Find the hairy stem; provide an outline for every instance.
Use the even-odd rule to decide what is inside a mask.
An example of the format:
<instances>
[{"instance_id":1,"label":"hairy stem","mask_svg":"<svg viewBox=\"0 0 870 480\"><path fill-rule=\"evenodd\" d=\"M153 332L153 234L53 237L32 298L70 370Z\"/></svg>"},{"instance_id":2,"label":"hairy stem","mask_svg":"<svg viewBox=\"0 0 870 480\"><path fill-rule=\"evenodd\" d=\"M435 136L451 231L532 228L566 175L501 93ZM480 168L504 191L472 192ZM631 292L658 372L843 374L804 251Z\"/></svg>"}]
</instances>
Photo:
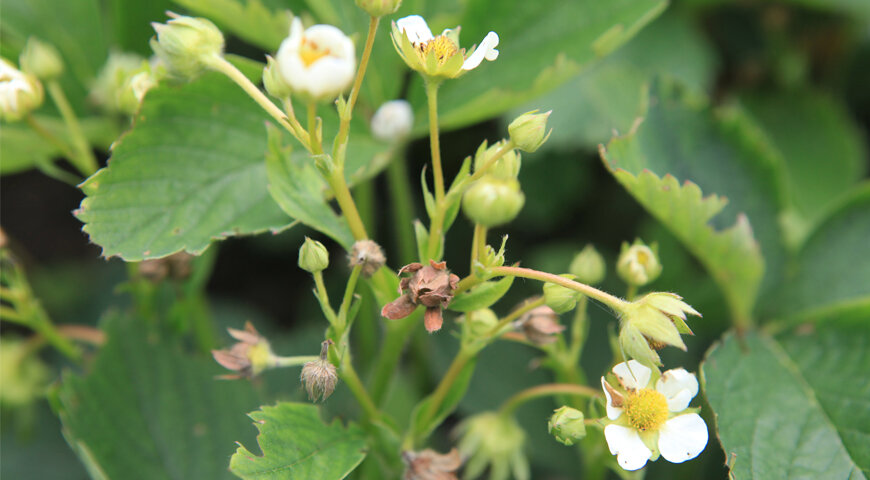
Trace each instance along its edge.
<instances>
[{"instance_id":1,"label":"hairy stem","mask_svg":"<svg viewBox=\"0 0 870 480\"><path fill-rule=\"evenodd\" d=\"M77 169L87 177L97 171L98 165L90 145L82 129L78 119L64 92L57 80L51 80L46 83L46 88L53 101L57 107L62 117L69 132L71 138L74 155L68 158L75 164Z\"/></svg>"},{"instance_id":2,"label":"hairy stem","mask_svg":"<svg viewBox=\"0 0 870 480\"><path fill-rule=\"evenodd\" d=\"M604 396L600 391L587 386L581 385L561 383L551 383L534 386L515 394L505 401L499 409L499 413L503 415L510 415L520 406L530 400L546 396L561 395L569 395L596 398Z\"/></svg>"},{"instance_id":3,"label":"hairy stem","mask_svg":"<svg viewBox=\"0 0 870 480\"><path fill-rule=\"evenodd\" d=\"M497 276L512 276L533 279L545 282L554 283L573 290L580 292L589 297L597 300L606 305L616 312L621 312L628 302L612 295L590 286L558 275L521 267L501 266L490 269L491 273Z\"/></svg>"}]
</instances>

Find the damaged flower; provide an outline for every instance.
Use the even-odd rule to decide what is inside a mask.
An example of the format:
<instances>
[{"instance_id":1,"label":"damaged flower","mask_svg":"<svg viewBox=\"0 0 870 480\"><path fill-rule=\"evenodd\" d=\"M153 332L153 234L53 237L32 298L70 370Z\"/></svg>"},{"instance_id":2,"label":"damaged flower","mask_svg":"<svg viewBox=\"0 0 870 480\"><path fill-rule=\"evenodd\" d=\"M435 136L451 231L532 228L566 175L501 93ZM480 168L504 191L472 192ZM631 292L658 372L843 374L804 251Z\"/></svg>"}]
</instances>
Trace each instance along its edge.
<instances>
[{"instance_id":1,"label":"damaged flower","mask_svg":"<svg viewBox=\"0 0 870 480\"><path fill-rule=\"evenodd\" d=\"M517 328L522 330L527 339L531 342L537 345L545 345L555 342L558 334L565 330L565 326L560 324L558 320L558 316L554 310L545 305L533 309L521 317L515 324Z\"/></svg>"},{"instance_id":2,"label":"damaged flower","mask_svg":"<svg viewBox=\"0 0 870 480\"><path fill-rule=\"evenodd\" d=\"M431 333L440 330L443 322L442 309L448 305L453 298L453 293L459 281L459 277L449 272L446 267L446 262L437 263L430 259L430 265L424 266L419 263L412 263L405 266L399 271L399 275L409 273L413 275L401 279L399 289L401 296L383 307L382 316L394 320L404 318L411 314L419 304L426 307L424 322L427 331Z\"/></svg>"},{"instance_id":3,"label":"damaged flower","mask_svg":"<svg viewBox=\"0 0 870 480\"><path fill-rule=\"evenodd\" d=\"M349 263L351 267L361 266L361 272L364 277L369 278L381 268L385 264L386 260L381 247L375 242L371 240L362 240L355 242L348 256Z\"/></svg>"},{"instance_id":4,"label":"damaged flower","mask_svg":"<svg viewBox=\"0 0 870 480\"><path fill-rule=\"evenodd\" d=\"M260 335L250 322L246 322L244 330L228 328L229 334L238 341L230 349L212 350L213 357L221 366L239 373L220 376L219 378L226 379L251 378L256 376L273 364L275 358L267 339Z\"/></svg>"},{"instance_id":5,"label":"damaged flower","mask_svg":"<svg viewBox=\"0 0 870 480\"><path fill-rule=\"evenodd\" d=\"M338 377L336 368L328 359L328 347L334 343L330 339L322 342L320 357L316 360L305 363L302 369L300 377L310 401L325 401L333 392L338 381Z\"/></svg>"},{"instance_id":6,"label":"damaged flower","mask_svg":"<svg viewBox=\"0 0 870 480\"><path fill-rule=\"evenodd\" d=\"M406 466L403 480L456 480L457 477L455 473L462 464L462 459L457 449L454 448L446 454L441 454L431 449L426 449L420 452L406 451L402 453L402 459Z\"/></svg>"}]
</instances>

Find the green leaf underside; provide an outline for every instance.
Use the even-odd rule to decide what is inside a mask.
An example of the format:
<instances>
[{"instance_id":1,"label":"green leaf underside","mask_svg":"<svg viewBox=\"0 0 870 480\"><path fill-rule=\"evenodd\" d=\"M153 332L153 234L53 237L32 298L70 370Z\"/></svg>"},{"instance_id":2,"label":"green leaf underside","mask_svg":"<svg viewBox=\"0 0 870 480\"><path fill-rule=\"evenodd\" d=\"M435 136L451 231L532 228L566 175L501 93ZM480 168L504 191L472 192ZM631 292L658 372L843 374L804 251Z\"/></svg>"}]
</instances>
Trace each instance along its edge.
<instances>
[{"instance_id":1,"label":"green leaf underside","mask_svg":"<svg viewBox=\"0 0 870 480\"><path fill-rule=\"evenodd\" d=\"M778 294L773 296L767 305L770 315L800 318L827 317L851 311L866 312L865 317L870 317L870 256L865 254L870 240L870 184L866 183L857 189L816 228L797 255L794 268Z\"/></svg>"},{"instance_id":2,"label":"green leaf underside","mask_svg":"<svg viewBox=\"0 0 870 480\"><path fill-rule=\"evenodd\" d=\"M183 353L179 345L145 329L142 318L126 319L114 315L107 322L108 341L101 349L90 374L84 377L70 374L65 376L54 398L55 407L64 425L64 435L94 478L137 480L233 479L224 462L233 442L248 433L247 421L241 413L253 408L259 403L249 385L243 382L218 381L213 377L222 371L211 359L195 358Z\"/></svg>"},{"instance_id":3,"label":"green leaf underside","mask_svg":"<svg viewBox=\"0 0 870 480\"><path fill-rule=\"evenodd\" d=\"M702 366L702 382L708 401L716 414L719 437L728 459L732 457L734 478L771 480L809 478L866 480L870 465L870 383L866 381L866 372L870 370L870 335L865 318L853 324L825 324L815 333L791 333L776 339L754 332L748 334L742 342L731 333L710 350Z\"/></svg>"},{"instance_id":4,"label":"green leaf underside","mask_svg":"<svg viewBox=\"0 0 870 480\"><path fill-rule=\"evenodd\" d=\"M264 455L257 456L241 445L231 459L230 468L236 475L247 480L258 479L289 479L338 480L348 475L365 458L365 438L361 429L352 424L346 429L337 420L328 425L321 420L317 407L307 404L284 402L273 406L264 406L259 410L249 414L260 433L256 439Z\"/></svg>"},{"instance_id":5,"label":"green leaf underside","mask_svg":"<svg viewBox=\"0 0 870 480\"><path fill-rule=\"evenodd\" d=\"M461 46L469 51L471 46L480 42L489 31L498 32L500 39L498 60L491 62L485 61L476 69L469 72L457 81L446 82L439 93L440 125L452 129L490 118L532 99L562 84L593 60L609 53L625 42L665 9L667 2L659 0L620 0L601 2L595 0L520 2L508 8L493 8L491 2L476 0L468 2L461 23ZM426 130L425 96L419 83L410 96L416 109L420 133ZM457 25L430 25L433 31Z\"/></svg>"},{"instance_id":6,"label":"green leaf underside","mask_svg":"<svg viewBox=\"0 0 870 480\"><path fill-rule=\"evenodd\" d=\"M149 93L135 121L134 128L118 140L107 166L81 185L86 196L75 215L86 224L83 229L108 257L117 255L129 261L161 257L182 250L198 254L205 250L211 241L229 236L281 230L288 225L289 219L273 202L266 188L264 113L239 89L228 80L216 74L208 74L197 81L180 87L160 86Z\"/></svg>"},{"instance_id":7,"label":"green leaf underside","mask_svg":"<svg viewBox=\"0 0 870 480\"><path fill-rule=\"evenodd\" d=\"M660 84L653 87L651 105L645 120L630 133L613 139L602 152L604 163L621 184L654 216L666 226L705 266L724 292L736 321L745 322L750 318L760 285L772 285L773 276L763 281L764 270L780 273L784 261L777 224L777 207L779 200L777 177L778 161L758 138L753 126L735 110L716 115L704 106L694 106L676 90ZM728 201L716 195L703 198L702 191L729 196ZM682 187L675 177L684 181Z\"/></svg>"}]
</instances>

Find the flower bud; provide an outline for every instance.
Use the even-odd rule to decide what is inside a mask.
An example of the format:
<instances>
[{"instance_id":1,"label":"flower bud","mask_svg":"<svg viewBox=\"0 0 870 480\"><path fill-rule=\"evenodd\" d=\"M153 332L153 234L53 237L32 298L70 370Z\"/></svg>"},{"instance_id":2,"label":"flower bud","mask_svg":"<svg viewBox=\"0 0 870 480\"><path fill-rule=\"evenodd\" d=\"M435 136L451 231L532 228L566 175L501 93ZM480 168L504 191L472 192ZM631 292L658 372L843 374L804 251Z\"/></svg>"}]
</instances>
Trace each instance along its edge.
<instances>
[{"instance_id":1,"label":"flower bud","mask_svg":"<svg viewBox=\"0 0 870 480\"><path fill-rule=\"evenodd\" d=\"M41 41L34 37L29 37L19 58L19 62L21 67L24 72L31 74L42 80L46 80L54 78L63 73L64 65L60 55L56 48L52 45Z\"/></svg>"},{"instance_id":2,"label":"flower bud","mask_svg":"<svg viewBox=\"0 0 870 480\"><path fill-rule=\"evenodd\" d=\"M538 114L536 110L524 114L518 117L509 124L508 128L511 140L513 141L517 148L527 152L534 152L546 141L552 131L547 132L546 127L548 118L552 111Z\"/></svg>"},{"instance_id":3,"label":"flower bud","mask_svg":"<svg viewBox=\"0 0 870 480\"><path fill-rule=\"evenodd\" d=\"M504 154L490 166L486 173L495 177L509 179L517 178L521 167L521 156L515 149L511 149L510 151ZM474 170L478 171L482 168L503 148L507 141L502 140L487 148L487 143L485 140L479 147L475 155L474 162Z\"/></svg>"},{"instance_id":4,"label":"flower bud","mask_svg":"<svg viewBox=\"0 0 870 480\"><path fill-rule=\"evenodd\" d=\"M309 99L319 100L334 99L351 85L356 72L355 50L352 40L339 29L331 25L313 25L305 30L300 19L296 17L292 21L289 35L282 43L275 57L278 69L286 83L293 92Z\"/></svg>"},{"instance_id":5,"label":"flower bud","mask_svg":"<svg viewBox=\"0 0 870 480\"><path fill-rule=\"evenodd\" d=\"M517 216L524 204L525 198L516 179L502 179L489 175L485 175L471 186L463 195L462 206L466 216L474 222L487 227L493 227L510 222Z\"/></svg>"},{"instance_id":6,"label":"flower bud","mask_svg":"<svg viewBox=\"0 0 870 480\"><path fill-rule=\"evenodd\" d=\"M272 96L280 99L284 99L290 96L292 91L289 85L281 74L276 61L272 56L267 55L267 64L264 68L262 80L266 91Z\"/></svg>"},{"instance_id":7,"label":"flower bud","mask_svg":"<svg viewBox=\"0 0 870 480\"><path fill-rule=\"evenodd\" d=\"M106 111L128 114L133 114L138 107L141 99L148 90L155 85L156 81L150 73L151 68L141 56L130 53L114 51L109 53L109 57L91 86L89 97L91 101Z\"/></svg>"},{"instance_id":8,"label":"flower bud","mask_svg":"<svg viewBox=\"0 0 870 480\"><path fill-rule=\"evenodd\" d=\"M44 98L43 86L35 76L21 72L10 61L0 57L0 120L11 122L19 120L41 105Z\"/></svg>"},{"instance_id":9,"label":"flower bud","mask_svg":"<svg viewBox=\"0 0 870 480\"><path fill-rule=\"evenodd\" d=\"M183 78L192 78L205 69L212 58L222 55L224 46L224 38L219 29L207 19L182 16L169 12L168 15L173 18L165 24L153 22L152 25L157 34L156 38L151 38L151 46L157 56L166 63L170 73Z\"/></svg>"},{"instance_id":10,"label":"flower bud","mask_svg":"<svg viewBox=\"0 0 870 480\"><path fill-rule=\"evenodd\" d=\"M313 274L325 270L329 264L329 255L327 250L323 244L308 237L306 237L304 242L299 251L298 262L299 267Z\"/></svg>"},{"instance_id":11,"label":"flower bud","mask_svg":"<svg viewBox=\"0 0 870 480\"><path fill-rule=\"evenodd\" d=\"M639 287L649 283L656 279L660 275L662 268L657 255L657 247L654 243L651 249L638 239L630 247L627 243L623 243L617 265L617 272L620 276L627 284Z\"/></svg>"},{"instance_id":12,"label":"flower bud","mask_svg":"<svg viewBox=\"0 0 870 480\"><path fill-rule=\"evenodd\" d=\"M584 418L584 414L578 410L567 406L563 406L555 410L548 423L548 430L550 434L554 436L556 440L565 445L570 446L586 436L586 431Z\"/></svg>"},{"instance_id":13,"label":"flower bud","mask_svg":"<svg viewBox=\"0 0 870 480\"><path fill-rule=\"evenodd\" d=\"M485 308L466 313L464 321L465 329L472 338L479 338L488 334L498 324L498 317L492 310Z\"/></svg>"},{"instance_id":14,"label":"flower bud","mask_svg":"<svg viewBox=\"0 0 870 480\"><path fill-rule=\"evenodd\" d=\"M381 268L385 263L385 257L381 248L377 243L371 240L362 240L355 242L349 255L349 262L351 267L362 266L361 272L363 276L369 278Z\"/></svg>"},{"instance_id":15,"label":"flower bud","mask_svg":"<svg viewBox=\"0 0 870 480\"><path fill-rule=\"evenodd\" d=\"M600 283L604 278L606 271L605 261L599 252L589 243L582 251L576 254L570 265L569 270L576 278L580 282L590 285L594 285Z\"/></svg>"},{"instance_id":16,"label":"flower bud","mask_svg":"<svg viewBox=\"0 0 870 480\"><path fill-rule=\"evenodd\" d=\"M0 403L5 408L23 407L31 404L44 395L51 380L51 373L47 366L40 360L26 341L8 337L4 334L0 339L0 383L4 388L0 388Z\"/></svg>"},{"instance_id":17,"label":"flower bud","mask_svg":"<svg viewBox=\"0 0 870 480\"><path fill-rule=\"evenodd\" d=\"M315 402L319 400L324 402L333 392L338 380L336 367L329 362L328 357L328 347L334 342L327 340L322 343L321 351L319 359L305 363L301 372L300 379L307 392L309 400Z\"/></svg>"},{"instance_id":18,"label":"flower bud","mask_svg":"<svg viewBox=\"0 0 870 480\"><path fill-rule=\"evenodd\" d=\"M489 465L492 472L503 472L502 475L492 478L508 478L507 472L512 472L514 478L523 479L529 478L529 470L528 461L523 451L525 440L525 432L513 416L492 412L484 412L471 417L459 425L458 430L461 436L458 446L461 454L468 458L464 471L465 478L478 478Z\"/></svg>"},{"instance_id":19,"label":"flower bud","mask_svg":"<svg viewBox=\"0 0 870 480\"><path fill-rule=\"evenodd\" d=\"M355 0L356 5L373 17L379 17L391 14L397 11L403 0Z\"/></svg>"},{"instance_id":20,"label":"flower bud","mask_svg":"<svg viewBox=\"0 0 870 480\"><path fill-rule=\"evenodd\" d=\"M569 311L575 308L577 302L580 297L581 293L575 290L553 283L545 283L543 289L546 305L553 309L556 313L561 314ZM559 276L573 280L575 277L571 274L563 274Z\"/></svg>"},{"instance_id":21,"label":"flower bud","mask_svg":"<svg viewBox=\"0 0 870 480\"><path fill-rule=\"evenodd\" d=\"M371 128L373 136L378 140L391 143L395 143L404 139L410 134L413 124L413 113L410 104L405 100L393 100L385 103L380 106L371 119Z\"/></svg>"}]
</instances>

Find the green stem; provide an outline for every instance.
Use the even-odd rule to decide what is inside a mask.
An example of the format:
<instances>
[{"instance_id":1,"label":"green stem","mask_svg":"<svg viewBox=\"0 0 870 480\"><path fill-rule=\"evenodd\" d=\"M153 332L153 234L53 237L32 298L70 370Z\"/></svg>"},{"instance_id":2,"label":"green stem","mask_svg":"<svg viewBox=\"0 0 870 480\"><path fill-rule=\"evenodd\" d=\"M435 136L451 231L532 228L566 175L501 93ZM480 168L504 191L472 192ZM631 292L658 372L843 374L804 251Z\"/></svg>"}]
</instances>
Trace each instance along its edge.
<instances>
[{"instance_id":1,"label":"green stem","mask_svg":"<svg viewBox=\"0 0 870 480\"><path fill-rule=\"evenodd\" d=\"M290 367L300 366L306 363L319 360L320 356L292 356L288 357L275 357L272 359L273 363L273 368Z\"/></svg>"},{"instance_id":2,"label":"green stem","mask_svg":"<svg viewBox=\"0 0 870 480\"><path fill-rule=\"evenodd\" d=\"M317 105L316 100L312 99L307 102L307 126L310 140L311 152L314 154L323 154L322 140L318 134L317 129Z\"/></svg>"},{"instance_id":3,"label":"green stem","mask_svg":"<svg viewBox=\"0 0 870 480\"><path fill-rule=\"evenodd\" d=\"M376 202L375 195L375 179L369 179L358 183L353 187L352 194L356 205L360 214L360 218L363 225L370 225L374 226L376 221L375 214L375 206Z\"/></svg>"},{"instance_id":4,"label":"green stem","mask_svg":"<svg viewBox=\"0 0 870 480\"><path fill-rule=\"evenodd\" d=\"M349 324L347 317L347 314L356 289L357 282L361 273L362 265L357 265L352 270L346 285L346 287L338 315L338 317L342 330L346 329ZM341 335L338 337L343 337L343 330Z\"/></svg>"},{"instance_id":5,"label":"green stem","mask_svg":"<svg viewBox=\"0 0 870 480\"><path fill-rule=\"evenodd\" d=\"M26 123L39 135L55 146L65 158L73 159L74 155L69 145L44 127L37 121L33 115L27 115L25 118Z\"/></svg>"},{"instance_id":6,"label":"green stem","mask_svg":"<svg viewBox=\"0 0 870 480\"><path fill-rule=\"evenodd\" d=\"M326 288L323 279L322 272L314 272L313 276L316 288L320 301L324 308L324 313L328 318L330 324L336 324L337 318L335 313L331 306Z\"/></svg>"},{"instance_id":7,"label":"green stem","mask_svg":"<svg viewBox=\"0 0 870 480\"><path fill-rule=\"evenodd\" d=\"M336 200L350 228L351 232L356 240L364 240L368 238L366 230L344 177L343 168L337 165L331 174L327 179L333 191Z\"/></svg>"},{"instance_id":8,"label":"green stem","mask_svg":"<svg viewBox=\"0 0 870 480\"><path fill-rule=\"evenodd\" d=\"M426 84L426 92L428 101L429 121L430 145L432 160L435 189L435 196L436 204L440 205L445 195L443 174L441 161L440 148L440 142L438 120L437 94L440 82L429 80Z\"/></svg>"},{"instance_id":9,"label":"green stem","mask_svg":"<svg viewBox=\"0 0 870 480\"><path fill-rule=\"evenodd\" d=\"M419 325L423 309L419 309L404 319L391 321L386 324L386 333L379 354L372 383L372 396L377 404L382 404L404 348L412 329Z\"/></svg>"},{"instance_id":10,"label":"green stem","mask_svg":"<svg viewBox=\"0 0 870 480\"><path fill-rule=\"evenodd\" d=\"M390 163L387 171L388 187L389 185L393 221L393 225L399 248L400 264L412 263L416 255L415 237L413 227L414 216L413 211L414 206L409 183L405 161L404 157L395 157Z\"/></svg>"},{"instance_id":11,"label":"green stem","mask_svg":"<svg viewBox=\"0 0 870 480\"><path fill-rule=\"evenodd\" d=\"M46 87L48 92L59 111L65 123L70 135L73 149L75 154L69 158L75 165L85 176L89 176L97 171L98 165L91 147L82 129L78 119L74 111L57 80L51 80L46 83Z\"/></svg>"},{"instance_id":12,"label":"green stem","mask_svg":"<svg viewBox=\"0 0 870 480\"><path fill-rule=\"evenodd\" d=\"M603 396L602 392L587 386L573 384L555 383L538 385L524 390L512 396L502 404L498 412L503 415L510 415L521 405L533 399L547 396L560 395L569 395L580 396L590 398L597 398Z\"/></svg>"},{"instance_id":13,"label":"green stem","mask_svg":"<svg viewBox=\"0 0 870 480\"><path fill-rule=\"evenodd\" d=\"M545 299L541 297L534 300L530 300L526 302L521 306L510 313L506 316L499 320L495 327L489 332L488 337L493 338L499 335L503 329L514 321L530 311L545 304Z\"/></svg>"},{"instance_id":14,"label":"green stem","mask_svg":"<svg viewBox=\"0 0 870 480\"><path fill-rule=\"evenodd\" d=\"M499 150L469 177L466 183L467 185L481 178L489 169L493 165L506 154L515 148L516 148L512 140L508 140Z\"/></svg>"},{"instance_id":15,"label":"green stem","mask_svg":"<svg viewBox=\"0 0 870 480\"><path fill-rule=\"evenodd\" d=\"M565 278L558 275L521 267L502 266L490 268L490 273L496 276L512 276L532 279L547 282L554 283L582 293L587 296L597 300L606 305L616 312L621 312L629 302L614 296L588 285Z\"/></svg>"},{"instance_id":16,"label":"green stem","mask_svg":"<svg viewBox=\"0 0 870 480\"><path fill-rule=\"evenodd\" d=\"M461 348L442 379L431 396L428 407L424 413L423 420L420 424L426 428L435 418L440 408L460 374L469 361L474 358L474 351L466 348ZM415 432L415 437L420 435L424 432Z\"/></svg>"},{"instance_id":17,"label":"green stem","mask_svg":"<svg viewBox=\"0 0 870 480\"><path fill-rule=\"evenodd\" d=\"M312 148L311 143L310 135L304 131L296 118L293 114L292 109L286 113L277 106L252 82L239 70L222 56L215 56L210 59L208 66L212 69L225 75L233 81L272 117L287 130L310 152Z\"/></svg>"},{"instance_id":18,"label":"green stem","mask_svg":"<svg viewBox=\"0 0 870 480\"><path fill-rule=\"evenodd\" d=\"M477 242L477 243L473 249L476 250L476 256L472 262L472 273L474 270L474 262L481 259L481 257L485 254L486 250L488 228L484 226L479 224L475 224L474 236Z\"/></svg>"},{"instance_id":19,"label":"green stem","mask_svg":"<svg viewBox=\"0 0 870 480\"><path fill-rule=\"evenodd\" d=\"M588 331L587 310L587 305L588 301L586 296L581 296L578 300L576 307L571 329L570 335L569 358L572 364L576 366L579 361L585 339Z\"/></svg>"},{"instance_id":20,"label":"green stem","mask_svg":"<svg viewBox=\"0 0 870 480\"><path fill-rule=\"evenodd\" d=\"M636 296L637 290L637 286L633 284L629 284L627 287L626 292L626 299L629 301L633 301L635 296Z\"/></svg>"},{"instance_id":21,"label":"green stem","mask_svg":"<svg viewBox=\"0 0 870 480\"><path fill-rule=\"evenodd\" d=\"M379 419L380 413L378 409L362 383L351 362L349 354L344 354L341 365L341 378L347 385L363 409L366 419L372 421Z\"/></svg>"}]
</instances>

